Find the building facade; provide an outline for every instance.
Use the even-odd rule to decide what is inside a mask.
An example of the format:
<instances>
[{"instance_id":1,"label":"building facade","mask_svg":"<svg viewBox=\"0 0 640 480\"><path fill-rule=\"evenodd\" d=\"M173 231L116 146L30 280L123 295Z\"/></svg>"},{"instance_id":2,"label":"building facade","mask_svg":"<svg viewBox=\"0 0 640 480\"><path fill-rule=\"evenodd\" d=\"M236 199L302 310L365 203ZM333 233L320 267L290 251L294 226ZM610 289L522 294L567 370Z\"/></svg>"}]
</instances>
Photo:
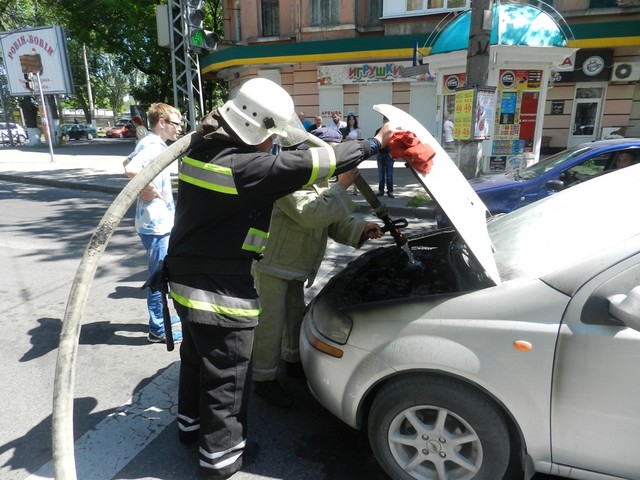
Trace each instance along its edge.
<instances>
[{"instance_id":1,"label":"building facade","mask_svg":"<svg viewBox=\"0 0 640 480\"><path fill-rule=\"evenodd\" d=\"M224 0L224 36L216 51L201 59L202 74L206 77L228 82L231 93L246 79L257 76L267 77L282 85L292 96L298 111L303 111L309 119L320 113L326 125L336 111L343 117L352 112L357 116L363 136L372 136L382 119L371 107L379 102L392 104L410 113L440 139L444 117L451 111L455 90L464 86L465 52L444 53L427 68L408 68L430 62L429 48L451 21L470 9L470 0ZM559 12L569 49L559 58L536 65L528 64L531 55L519 53L519 63L494 66L489 82L495 89L497 99L509 74L527 78L530 89L514 87L514 93L503 97L516 101L513 116L501 116L500 107L509 105L501 96L491 111L496 132L501 132L503 137L491 135L483 142L484 170L509 167L495 159L501 155L533 157L615 132L627 136L640 136L640 0L554 0L540 6ZM530 135L531 139L517 140L521 135ZM512 122L512 127L500 121Z\"/></svg>"}]
</instances>

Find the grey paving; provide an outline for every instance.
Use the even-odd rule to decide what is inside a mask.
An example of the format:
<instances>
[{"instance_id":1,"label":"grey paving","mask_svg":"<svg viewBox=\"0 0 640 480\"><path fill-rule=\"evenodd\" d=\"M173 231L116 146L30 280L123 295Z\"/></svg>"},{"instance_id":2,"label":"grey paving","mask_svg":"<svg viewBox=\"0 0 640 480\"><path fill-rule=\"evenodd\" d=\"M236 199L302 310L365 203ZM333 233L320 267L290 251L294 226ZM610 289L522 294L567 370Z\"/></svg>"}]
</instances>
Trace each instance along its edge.
<instances>
[{"instance_id":1,"label":"grey paving","mask_svg":"<svg viewBox=\"0 0 640 480\"><path fill-rule=\"evenodd\" d=\"M0 147L0 180L20 183L24 183L118 194L126 184L128 180L123 172L122 161L135 147L134 141L130 139L113 139L100 138L89 141L71 141L67 144L54 147L52 156L48 145L12 147ZM401 162L397 162L394 171L394 198L379 197L391 217L433 218L433 203L423 201L429 198L419 184L410 170ZM360 166L361 175L376 192L378 184L377 164L374 158L363 162ZM353 195L352 199L357 204L359 213L370 213L371 208L362 195ZM177 163L169 167L173 175L177 175Z\"/></svg>"}]
</instances>

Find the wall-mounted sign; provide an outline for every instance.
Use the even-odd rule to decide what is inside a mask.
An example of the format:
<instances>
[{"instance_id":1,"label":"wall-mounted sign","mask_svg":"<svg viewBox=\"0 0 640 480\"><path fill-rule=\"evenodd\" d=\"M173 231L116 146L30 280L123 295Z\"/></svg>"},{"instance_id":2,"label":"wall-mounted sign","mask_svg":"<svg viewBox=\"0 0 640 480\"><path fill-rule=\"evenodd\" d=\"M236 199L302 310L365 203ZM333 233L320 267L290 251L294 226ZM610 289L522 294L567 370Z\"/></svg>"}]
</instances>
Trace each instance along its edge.
<instances>
[{"instance_id":1,"label":"wall-mounted sign","mask_svg":"<svg viewBox=\"0 0 640 480\"><path fill-rule=\"evenodd\" d=\"M552 100L551 103L551 112L549 112L553 115L561 115L564 113L564 109L565 101L563 100Z\"/></svg>"},{"instance_id":2,"label":"wall-mounted sign","mask_svg":"<svg viewBox=\"0 0 640 480\"><path fill-rule=\"evenodd\" d=\"M608 81L611 76L611 70L613 62L613 50L609 49L581 49L576 54L574 66L573 70L563 70L553 67L552 76L554 83L568 83L596 81Z\"/></svg>"},{"instance_id":3,"label":"wall-mounted sign","mask_svg":"<svg viewBox=\"0 0 640 480\"><path fill-rule=\"evenodd\" d=\"M443 93L446 94L450 93L454 93L457 89L465 87L466 83L466 73L461 73L459 74L451 74L443 76Z\"/></svg>"},{"instance_id":4,"label":"wall-mounted sign","mask_svg":"<svg viewBox=\"0 0 640 480\"><path fill-rule=\"evenodd\" d=\"M412 62L390 62L388 63L374 63L355 65L323 65L318 67L317 72L317 79L318 85L366 84L380 82L417 82L436 83L436 77L428 72L416 76L406 77L402 75L402 68L407 68L411 66Z\"/></svg>"},{"instance_id":5,"label":"wall-mounted sign","mask_svg":"<svg viewBox=\"0 0 640 480\"><path fill-rule=\"evenodd\" d=\"M40 75L40 82L43 94L73 94L73 87L66 46L66 41L63 28L56 26L18 31L7 33L0 39L8 81L9 91L15 96L34 95L33 89L39 87L33 79L33 74Z\"/></svg>"}]
</instances>

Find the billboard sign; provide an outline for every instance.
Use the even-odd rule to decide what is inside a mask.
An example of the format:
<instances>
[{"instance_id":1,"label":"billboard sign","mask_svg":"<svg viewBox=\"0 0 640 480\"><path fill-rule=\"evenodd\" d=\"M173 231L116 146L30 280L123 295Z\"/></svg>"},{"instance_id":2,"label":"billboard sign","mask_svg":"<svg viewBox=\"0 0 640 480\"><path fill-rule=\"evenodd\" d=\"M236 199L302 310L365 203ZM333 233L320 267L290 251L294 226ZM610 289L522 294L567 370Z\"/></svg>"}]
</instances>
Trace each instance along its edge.
<instances>
[{"instance_id":1,"label":"billboard sign","mask_svg":"<svg viewBox=\"0 0 640 480\"><path fill-rule=\"evenodd\" d=\"M15 96L34 95L34 89L38 89L37 75L40 75L40 82L43 94L73 94L73 86L67 51L66 42L63 29L58 26L52 26L11 32L4 34L0 39L1 46L8 79L8 86L11 94Z\"/></svg>"}]
</instances>

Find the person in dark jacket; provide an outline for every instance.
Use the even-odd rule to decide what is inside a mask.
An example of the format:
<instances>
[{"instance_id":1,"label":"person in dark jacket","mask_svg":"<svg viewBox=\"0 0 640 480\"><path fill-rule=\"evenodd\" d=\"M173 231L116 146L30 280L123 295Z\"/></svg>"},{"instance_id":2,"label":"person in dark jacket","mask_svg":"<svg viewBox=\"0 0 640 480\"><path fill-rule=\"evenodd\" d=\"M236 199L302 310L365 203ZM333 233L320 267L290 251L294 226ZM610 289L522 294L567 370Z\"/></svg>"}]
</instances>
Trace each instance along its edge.
<instances>
[{"instance_id":1,"label":"person in dark jacket","mask_svg":"<svg viewBox=\"0 0 640 480\"><path fill-rule=\"evenodd\" d=\"M258 449L247 442L247 417L254 332L261 310L251 274L251 262L260 256L266 244L273 204L278 199L302 188L352 169L387 145L393 133L391 127L384 127L373 139L299 150L289 150L285 148L311 140L295 112L292 99L283 88L268 79L255 78L243 83L234 98L207 116L202 123L207 140L192 150L181 162L176 213L166 263L171 297L183 323L183 340L180 350L181 362L179 388L178 420L180 439L186 443L199 442L200 474L206 478L226 479L240 469ZM284 148L279 155L269 154L275 134Z\"/></svg>"}]
</instances>

